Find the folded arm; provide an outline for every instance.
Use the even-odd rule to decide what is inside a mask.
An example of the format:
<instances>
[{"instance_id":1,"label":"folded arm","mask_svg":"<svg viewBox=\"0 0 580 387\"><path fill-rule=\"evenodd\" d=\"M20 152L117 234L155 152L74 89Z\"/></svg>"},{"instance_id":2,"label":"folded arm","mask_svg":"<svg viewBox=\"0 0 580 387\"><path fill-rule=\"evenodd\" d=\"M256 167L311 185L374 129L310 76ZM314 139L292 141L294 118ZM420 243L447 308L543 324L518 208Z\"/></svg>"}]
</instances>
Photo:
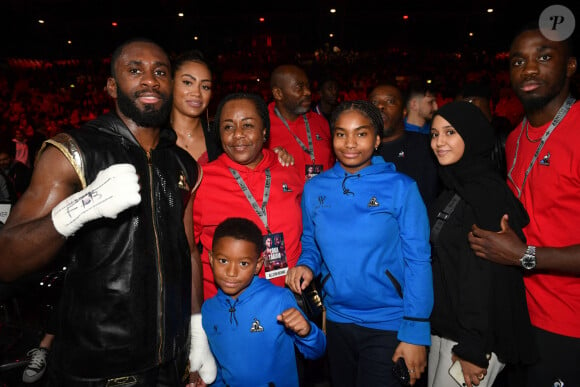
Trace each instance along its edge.
<instances>
[{"instance_id":1,"label":"folded arm","mask_svg":"<svg viewBox=\"0 0 580 387\"><path fill-rule=\"evenodd\" d=\"M507 265L520 266L520 260L526 251L527 245L522 241L508 224L508 216L504 215L500 221L501 230L497 232L481 229L477 225L473 225L471 230L468 235L468 239L471 247L477 256L497 263ZM547 270L576 275L580 274L580 244L560 247L536 246L536 266L535 270Z\"/></svg>"}]
</instances>

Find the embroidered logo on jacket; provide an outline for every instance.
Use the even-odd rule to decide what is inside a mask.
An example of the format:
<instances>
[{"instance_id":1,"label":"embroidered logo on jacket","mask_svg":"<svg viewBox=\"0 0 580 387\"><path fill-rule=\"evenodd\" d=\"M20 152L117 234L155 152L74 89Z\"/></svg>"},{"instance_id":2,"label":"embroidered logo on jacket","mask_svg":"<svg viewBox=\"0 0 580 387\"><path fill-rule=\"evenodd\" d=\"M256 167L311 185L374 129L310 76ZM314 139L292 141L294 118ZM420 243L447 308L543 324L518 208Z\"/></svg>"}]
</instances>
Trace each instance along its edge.
<instances>
[{"instance_id":1,"label":"embroidered logo on jacket","mask_svg":"<svg viewBox=\"0 0 580 387\"><path fill-rule=\"evenodd\" d=\"M549 166L550 164L550 158L551 156L549 152L539 161L539 164L545 166Z\"/></svg>"},{"instance_id":2,"label":"embroidered logo on jacket","mask_svg":"<svg viewBox=\"0 0 580 387\"><path fill-rule=\"evenodd\" d=\"M379 202L377 201L376 197L373 196L369 201L368 203L368 207L377 207L379 206Z\"/></svg>"},{"instance_id":3,"label":"embroidered logo on jacket","mask_svg":"<svg viewBox=\"0 0 580 387\"><path fill-rule=\"evenodd\" d=\"M283 183L282 186L283 192L292 192L292 189L285 183Z\"/></svg>"},{"instance_id":4,"label":"embroidered logo on jacket","mask_svg":"<svg viewBox=\"0 0 580 387\"><path fill-rule=\"evenodd\" d=\"M259 320L256 318L255 317L251 327L250 332L260 332L264 331L264 329L260 324Z\"/></svg>"},{"instance_id":5,"label":"embroidered logo on jacket","mask_svg":"<svg viewBox=\"0 0 580 387\"><path fill-rule=\"evenodd\" d=\"M319 195L317 201L318 199L318 204L313 206L315 209L326 208L331 208L331 205L327 204L326 198L327 199L326 195Z\"/></svg>"},{"instance_id":6,"label":"embroidered logo on jacket","mask_svg":"<svg viewBox=\"0 0 580 387\"><path fill-rule=\"evenodd\" d=\"M188 191L190 191L190 188L185 175L183 171L179 171L179 175L178 188Z\"/></svg>"},{"instance_id":7,"label":"embroidered logo on jacket","mask_svg":"<svg viewBox=\"0 0 580 387\"><path fill-rule=\"evenodd\" d=\"M399 158L403 158L405 157L405 153L404 150L402 150L398 153L397 157Z\"/></svg>"}]
</instances>

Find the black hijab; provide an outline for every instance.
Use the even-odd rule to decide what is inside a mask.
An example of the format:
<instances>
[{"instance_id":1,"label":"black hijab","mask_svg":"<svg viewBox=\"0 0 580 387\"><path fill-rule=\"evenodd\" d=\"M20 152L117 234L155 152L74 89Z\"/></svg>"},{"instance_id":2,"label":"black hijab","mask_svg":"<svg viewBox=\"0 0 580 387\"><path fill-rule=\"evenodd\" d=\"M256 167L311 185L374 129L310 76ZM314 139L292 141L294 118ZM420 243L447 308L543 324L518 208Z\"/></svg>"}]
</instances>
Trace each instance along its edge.
<instances>
[{"instance_id":1,"label":"black hijab","mask_svg":"<svg viewBox=\"0 0 580 387\"><path fill-rule=\"evenodd\" d=\"M478 226L487 229L496 231L500 229L500 217L506 212L509 216L509 223L522 239L525 239L521 230L530 221L527 213L518 199L512 193L491 158L491 154L494 144L494 129L479 108L470 103L462 101L454 101L443 106L434 114L446 119L462 138L465 144L464 154L458 162L445 166L439 165L439 173L444 185L459 194L474 210Z\"/></svg>"}]
</instances>

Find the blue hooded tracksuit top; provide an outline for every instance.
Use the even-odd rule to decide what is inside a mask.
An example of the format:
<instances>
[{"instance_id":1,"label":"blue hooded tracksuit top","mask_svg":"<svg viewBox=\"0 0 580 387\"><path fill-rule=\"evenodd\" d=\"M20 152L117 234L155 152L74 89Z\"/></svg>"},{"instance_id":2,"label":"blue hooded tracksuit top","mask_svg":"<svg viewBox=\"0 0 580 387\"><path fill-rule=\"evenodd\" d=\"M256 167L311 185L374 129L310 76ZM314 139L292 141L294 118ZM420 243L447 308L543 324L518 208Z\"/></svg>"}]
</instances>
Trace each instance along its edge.
<instances>
[{"instance_id":1,"label":"blue hooded tracksuit top","mask_svg":"<svg viewBox=\"0 0 580 387\"><path fill-rule=\"evenodd\" d=\"M310 268L315 276L321 275L323 297L328 320L339 323L353 323L364 327L398 332L398 340L419 345L430 345L430 328L429 319L433 304L433 292L429 236L430 230L427 212L415 181L406 175L395 171L394 164L385 162L380 156L373 156L371 165L353 174L346 172L339 163L306 183L302 199L303 221L302 252L297 265L304 265Z\"/></svg>"}]
</instances>

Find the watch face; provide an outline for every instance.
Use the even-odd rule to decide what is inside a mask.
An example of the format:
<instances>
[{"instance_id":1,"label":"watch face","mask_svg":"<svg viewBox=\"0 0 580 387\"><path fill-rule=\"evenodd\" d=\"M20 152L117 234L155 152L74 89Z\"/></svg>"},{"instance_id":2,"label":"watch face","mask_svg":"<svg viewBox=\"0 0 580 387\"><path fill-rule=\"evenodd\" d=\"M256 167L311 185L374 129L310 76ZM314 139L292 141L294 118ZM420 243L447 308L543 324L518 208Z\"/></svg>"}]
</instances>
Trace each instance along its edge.
<instances>
[{"instance_id":1,"label":"watch face","mask_svg":"<svg viewBox=\"0 0 580 387\"><path fill-rule=\"evenodd\" d=\"M528 255L524 255L521 259L521 264L524 268L529 270L535 268L536 264L536 261L534 256Z\"/></svg>"}]
</instances>

